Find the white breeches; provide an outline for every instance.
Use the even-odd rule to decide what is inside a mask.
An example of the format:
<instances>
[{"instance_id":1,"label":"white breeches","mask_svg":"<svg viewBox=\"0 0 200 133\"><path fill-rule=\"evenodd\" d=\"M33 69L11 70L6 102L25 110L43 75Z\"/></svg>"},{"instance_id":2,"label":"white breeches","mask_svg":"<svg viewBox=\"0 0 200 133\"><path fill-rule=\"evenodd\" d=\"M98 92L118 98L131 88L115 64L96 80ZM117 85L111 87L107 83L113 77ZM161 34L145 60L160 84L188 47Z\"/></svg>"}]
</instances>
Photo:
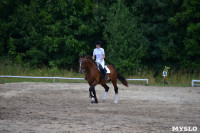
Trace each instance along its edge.
<instances>
[{"instance_id":1,"label":"white breeches","mask_svg":"<svg viewBox=\"0 0 200 133\"><path fill-rule=\"evenodd\" d=\"M105 61L101 61L97 63L101 64L101 65L104 70L105 65Z\"/></svg>"}]
</instances>

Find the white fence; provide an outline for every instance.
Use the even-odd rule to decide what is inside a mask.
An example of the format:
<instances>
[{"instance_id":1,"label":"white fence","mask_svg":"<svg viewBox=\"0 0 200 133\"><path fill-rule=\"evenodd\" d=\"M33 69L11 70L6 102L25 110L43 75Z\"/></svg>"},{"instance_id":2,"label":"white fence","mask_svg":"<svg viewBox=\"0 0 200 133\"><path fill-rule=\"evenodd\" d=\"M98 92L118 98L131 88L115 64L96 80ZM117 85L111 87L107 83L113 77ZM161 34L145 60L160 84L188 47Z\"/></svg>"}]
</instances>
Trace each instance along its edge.
<instances>
[{"instance_id":1,"label":"white fence","mask_svg":"<svg viewBox=\"0 0 200 133\"><path fill-rule=\"evenodd\" d=\"M193 83L198 82L200 83L200 80L192 80L192 87L195 86L200 86L200 84L195 84Z\"/></svg>"},{"instance_id":2,"label":"white fence","mask_svg":"<svg viewBox=\"0 0 200 133\"><path fill-rule=\"evenodd\" d=\"M39 77L25 76L14 76L4 75L0 75L0 77L4 77L19 78L26 78L41 79L53 79L53 83L55 83L55 79L62 79L77 80L84 80L84 78L76 78L62 77ZM146 81L146 84L148 84L148 79L128 79L126 80L137 81Z\"/></svg>"},{"instance_id":3,"label":"white fence","mask_svg":"<svg viewBox=\"0 0 200 133\"><path fill-rule=\"evenodd\" d=\"M146 84L148 84L148 79L127 79L125 80L136 81L146 81Z\"/></svg>"}]
</instances>

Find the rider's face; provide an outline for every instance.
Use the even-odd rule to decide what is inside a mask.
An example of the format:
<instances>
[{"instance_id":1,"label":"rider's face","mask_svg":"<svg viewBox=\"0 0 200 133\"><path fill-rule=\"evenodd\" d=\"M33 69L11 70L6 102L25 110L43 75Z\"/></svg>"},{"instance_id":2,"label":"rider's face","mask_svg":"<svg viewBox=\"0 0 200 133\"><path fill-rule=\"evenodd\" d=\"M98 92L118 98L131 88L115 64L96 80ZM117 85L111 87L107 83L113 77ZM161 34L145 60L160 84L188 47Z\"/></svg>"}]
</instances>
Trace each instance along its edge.
<instances>
[{"instance_id":1,"label":"rider's face","mask_svg":"<svg viewBox=\"0 0 200 133\"><path fill-rule=\"evenodd\" d=\"M96 48L100 48L100 45L98 44L97 43Z\"/></svg>"}]
</instances>

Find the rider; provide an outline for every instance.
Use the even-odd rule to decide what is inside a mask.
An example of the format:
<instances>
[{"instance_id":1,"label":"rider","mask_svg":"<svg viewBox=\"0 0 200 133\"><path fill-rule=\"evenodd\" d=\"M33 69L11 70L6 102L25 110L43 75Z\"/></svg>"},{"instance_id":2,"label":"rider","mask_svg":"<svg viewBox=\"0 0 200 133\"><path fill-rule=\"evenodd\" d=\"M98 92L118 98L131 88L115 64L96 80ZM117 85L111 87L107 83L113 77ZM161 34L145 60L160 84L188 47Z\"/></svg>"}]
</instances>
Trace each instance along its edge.
<instances>
[{"instance_id":1,"label":"rider","mask_svg":"<svg viewBox=\"0 0 200 133\"><path fill-rule=\"evenodd\" d=\"M96 43L96 47L93 52L93 58L94 60L96 55L96 62L100 64L101 64L100 67L101 71L105 77L106 80L109 80L109 78L106 73L106 69L104 68L105 64L104 57L105 59L105 54L104 49L100 47L101 43L100 41L96 41L95 45Z\"/></svg>"}]
</instances>

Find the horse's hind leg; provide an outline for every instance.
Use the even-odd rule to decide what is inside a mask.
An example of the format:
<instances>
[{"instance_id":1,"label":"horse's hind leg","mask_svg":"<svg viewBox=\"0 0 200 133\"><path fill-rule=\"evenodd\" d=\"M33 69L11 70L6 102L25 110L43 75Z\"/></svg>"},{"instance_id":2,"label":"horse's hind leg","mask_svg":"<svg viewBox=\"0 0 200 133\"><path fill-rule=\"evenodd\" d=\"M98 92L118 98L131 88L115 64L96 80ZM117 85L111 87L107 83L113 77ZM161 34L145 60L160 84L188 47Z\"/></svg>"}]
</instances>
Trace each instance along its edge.
<instances>
[{"instance_id":1,"label":"horse's hind leg","mask_svg":"<svg viewBox=\"0 0 200 133\"><path fill-rule=\"evenodd\" d=\"M104 102L106 99L106 97L109 90L109 88L106 84L102 84L102 85L105 89L105 91L102 98Z\"/></svg>"},{"instance_id":2,"label":"horse's hind leg","mask_svg":"<svg viewBox=\"0 0 200 133\"><path fill-rule=\"evenodd\" d=\"M115 98L114 103L118 103L118 91L117 82L116 81L112 81L114 88L115 94Z\"/></svg>"},{"instance_id":3,"label":"horse's hind leg","mask_svg":"<svg viewBox=\"0 0 200 133\"><path fill-rule=\"evenodd\" d=\"M115 98L114 103L118 103L118 87L113 88L115 89Z\"/></svg>"}]
</instances>

